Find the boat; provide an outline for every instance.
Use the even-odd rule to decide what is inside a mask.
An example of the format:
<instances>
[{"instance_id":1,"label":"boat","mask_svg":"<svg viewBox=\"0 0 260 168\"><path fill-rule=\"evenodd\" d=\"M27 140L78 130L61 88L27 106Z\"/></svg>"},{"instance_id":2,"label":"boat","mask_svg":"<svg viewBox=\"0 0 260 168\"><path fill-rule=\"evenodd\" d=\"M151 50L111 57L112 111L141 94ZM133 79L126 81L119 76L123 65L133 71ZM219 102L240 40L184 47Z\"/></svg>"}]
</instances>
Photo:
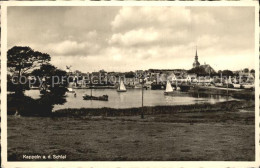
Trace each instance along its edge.
<instances>
[{"instance_id":1,"label":"boat","mask_svg":"<svg viewBox=\"0 0 260 168\"><path fill-rule=\"evenodd\" d=\"M141 86L136 86L138 85L134 86L134 89L141 89L143 87Z\"/></svg>"},{"instance_id":2,"label":"boat","mask_svg":"<svg viewBox=\"0 0 260 168\"><path fill-rule=\"evenodd\" d=\"M218 87L223 87L223 83L215 83L215 86Z\"/></svg>"},{"instance_id":3,"label":"boat","mask_svg":"<svg viewBox=\"0 0 260 168\"><path fill-rule=\"evenodd\" d=\"M235 89L240 88L241 88L241 85L236 83L233 83L234 88L237 88Z\"/></svg>"},{"instance_id":4,"label":"boat","mask_svg":"<svg viewBox=\"0 0 260 168\"><path fill-rule=\"evenodd\" d=\"M122 80L120 82L119 88L118 86L117 92L126 92L127 91L125 86Z\"/></svg>"},{"instance_id":5,"label":"boat","mask_svg":"<svg viewBox=\"0 0 260 168\"><path fill-rule=\"evenodd\" d=\"M76 92L72 89L74 88L66 88L69 90L66 92L70 93L74 93Z\"/></svg>"},{"instance_id":6,"label":"boat","mask_svg":"<svg viewBox=\"0 0 260 168\"><path fill-rule=\"evenodd\" d=\"M238 89L241 88L241 83L240 85L239 80L238 82L236 78L234 79L232 84L234 88Z\"/></svg>"},{"instance_id":7,"label":"boat","mask_svg":"<svg viewBox=\"0 0 260 168\"><path fill-rule=\"evenodd\" d=\"M126 85L125 87L128 89L134 89L136 87L132 85Z\"/></svg>"},{"instance_id":8,"label":"boat","mask_svg":"<svg viewBox=\"0 0 260 168\"><path fill-rule=\"evenodd\" d=\"M254 89L255 85L253 84L249 84L245 83L247 84L242 84L242 88L247 89Z\"/></svg>"},{"instance_id":9,"label":"boat","mask_svg":"<svg viewBox=\"0 0 260 168\"><path fill-rule=\"evenodd\" d=\"M149 87L148 85L136 84L134 87L134 89L142 89L142 87L147 90Z\"/></svg>"},{"instance_id":10,"label":"boat","mask_svg":"<svg viewBox=\"0 0 260 168\"><path fill-rule=\"evenodd\" d=\"M33 90L39 90L40 88L36 86L31 86L30 89Z\"/></svg>"},{"instance_id":11,"label":"boat","mask_svg":"<svg viewBox=\"0 0 260 168\"><path fill-rule=\"evenodd\" d=\"M166 89L164 93L164 94L168 95L166 94L170 94L173 93L173 89L170 82L168 81L167 80Z\"/></svg>"},{"instance_id":12,"label":"boat","mask_svg":"<svg viewBox=\"0 0 260 168\"><path fill-rule=\"evenodd\" d=\"M176 79L175 88L175 90L181 90L179 86L178 88L178 83Z\"/></svg>"},{"instance_id":13,"label":"boat","mask_svg":"<svg viewBox=\"0 0 260 168\"><path fill-rule=\"evenodd\" d=\"M92 87L90 87L91 93L90 95L86 94L83 96L83 99L86 100L95 100L104 101L108 101L108 95L98 96L93 96L92 93Z\"/></svg>"},{"instance_id":14,"label":"boat","mask_svg":"<svg viewBox=\"0 0 260 168\"><path fill-rule=\"evenodd\" d=\"M180 89L182 92L187 92L190 88L190 86L186 85L182 85L181 84Z\"/></svg>"},{"instance_id":15,"label":"boat","mask_svg":"<svg viewBox=\"0 0 260 168\"><path fill-rule=\"evenodd\" d=\"M151 84L151 90L164 90L166 88L165 84L159 83L154 82L154 83Z\"/></svg>"},{"instance_id":16,"label":"boat","mask_svg":"<svg viewBox=\"0 0 260 168\"><path fill-rule=\"evenodd\" d=\"M104 101L108 101L108 95L98 96L94 96L85 94L83 97L84 100L95 100Z\"/></svg>"}]
</instances>

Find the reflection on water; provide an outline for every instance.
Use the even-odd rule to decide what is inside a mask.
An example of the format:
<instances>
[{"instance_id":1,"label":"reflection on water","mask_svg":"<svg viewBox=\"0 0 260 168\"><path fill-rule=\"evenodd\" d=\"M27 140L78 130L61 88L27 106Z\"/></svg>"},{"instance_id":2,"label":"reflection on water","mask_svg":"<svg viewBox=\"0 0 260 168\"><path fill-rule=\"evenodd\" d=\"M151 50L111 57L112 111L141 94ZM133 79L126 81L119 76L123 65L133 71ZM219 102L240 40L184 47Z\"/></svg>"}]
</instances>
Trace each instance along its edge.
<instances>
[{"instance_id":1,"label":"reflection on water","mask_svg":"<svg viewBox=\"0 0 260 168\"><path fill-rule=\"evenodd\" d=\"M83 100L83 94L90 94L90 89L79 89L75 91L77 96L75 98L73 93L67 93L67 102L63 105L55 105L54 110L66 108L100 108L105 107L118 108L122 108L141 107L141 89L130 89L125 92L118 92L114 89L93 89L93 96L100 96L105 94L109 96L109 100L107 101ZM148 106L171 105L183 105L201 103L206 103L204 102L211 103L222 102L228 100L232 100L232 98L226 96L205 94L206 93L186 93L177 91L172 95L164 95L164 90L144 90L144 106ZM34 98L39 98L39 90L29 90L25 94Z\"/></svg>"}]
</instances>

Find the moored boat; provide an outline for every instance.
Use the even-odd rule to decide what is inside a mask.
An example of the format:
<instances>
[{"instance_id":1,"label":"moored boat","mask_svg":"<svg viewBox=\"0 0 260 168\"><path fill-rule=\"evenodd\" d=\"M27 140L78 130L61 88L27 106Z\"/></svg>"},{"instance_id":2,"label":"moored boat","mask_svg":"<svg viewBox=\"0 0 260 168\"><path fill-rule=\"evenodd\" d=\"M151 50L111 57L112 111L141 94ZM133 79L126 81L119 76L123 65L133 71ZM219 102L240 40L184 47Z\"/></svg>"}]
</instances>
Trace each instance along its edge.
<instances>
[{"instance_id":1,"label":"moored boat","mask_svg":"<svg viewBox=\"0 0 260 168\"><path fill-rule=\"evenodd\" d=\"M40 88L36 86L31 86L30 89L33 90L39 90Z\"/></svg>"},{"instance_id":2,"label":"moored boat","mask_svg":"<svg viewBox=\"0 0 260 168\"><path fill-rule=\"evenodd\" d=\"M176 79L175 84L175 90L179 90L178 91L182 89L178 86L178 81Z\"/></svg>"},{"instance_id":3,"label":"moored boat","mask_svg":"<svg viewBox=\"0 0 260 168\"><path fill-rule=\"evenodd\" d=\"M122 80L120 82L119 88L118 86L117 92L126 92L127 91L125 86Z\"/></svg>"},{"instance_id":4,"label":"moored boat","mask_svg":"<svg viewBox=\"0 0 260 168\"><path fill-rule=\"evenodd\" d=\"M86 100L93 100L104 101L108 101L108 95L97 96L93 96L92 93L92 85L90 85L90 95L86 94L83 96L83 99Z\"/></svg>"},{"instance_id":5,"label":"moored boat","mask_svg":"<svg viewBox=\"0 0 260 168\"><path fill-rule=\"evenodd\" d=\"M108 101L108 95L98 96L94 96L85 94L83 97L84 100L95 100L104 101Z\"/></svg>"},{"instance_id":6,"label":"moored boat","mask_svg":"<svg viewBox=\"0 0 260 168\"><path fill-rule=\"evenodd\" d=\"M242 84L242 88L247 89L254 89L255 87L255 85L253 84Z\"/></svg>"},{"instance_id":7,"label":"moored boat","mask_svg":"<svg viewBox=\"0 0 260 168\"><path fill-rule=\"evenodd\" d=\"M239 84L233 83L234 88L239 89L237 88L241 88L241 85Z\"/></svg>"},{"instance_id":8,"label":"moored boat","mask_svg":"<svg viewBox=\"0 0 260 168\"><path fill-rule=\"evenodd\" d=\"M168 94L172 94L173 93L173 89L170 82L168 81L167 80L166 88L165 92L163 93L167 95Z\"/></svg>"},{"instance_id":9,"label":"moored boat","mask_svg":"<svg viewBox=\"0 0 260 168\"><path fill-rule=\"evenodd\" d=\"M166 85L161 83L155 83L155 82L151 84L151 90L164 90L166 87Z\"/></svg>"},{"instance_id":10,"label":"moored boat","mask_svg":"<svg viewBox=\"0 0 260 168\"><path fill-rule=\"evenodd\" d=\"M184 92L188 91L190 88L190 86L186 85L181 85L180 88L181 91Z\"/></svg>"},{"instance_id":11,"label":"moored boat","mask_svg":"<svg viewBox=\"0 0 260 168\"><path fill-rule=\"evenodd\" d=\"M69 90L66 92L70 93L74 93L76 92L72 89L74 88L66 88Z\"/></svg>"},{"instance_id":12,"label":"moored boat","mask_svg":"<svg viewBox=\"0 0 260 168\"><path fill-rule=\"evenodd\" d=\"M215 83L215 86L218 87L223 87L223 83Z\"/></svg>"}]
</instances>

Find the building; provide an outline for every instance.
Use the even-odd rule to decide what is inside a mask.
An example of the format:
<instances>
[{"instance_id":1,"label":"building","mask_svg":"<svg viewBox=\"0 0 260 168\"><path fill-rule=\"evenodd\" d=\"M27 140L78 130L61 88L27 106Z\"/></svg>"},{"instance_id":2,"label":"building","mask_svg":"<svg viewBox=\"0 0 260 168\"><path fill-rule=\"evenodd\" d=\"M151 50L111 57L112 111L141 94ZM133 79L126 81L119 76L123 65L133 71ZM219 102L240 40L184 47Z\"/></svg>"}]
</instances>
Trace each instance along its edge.
<instances>
[{"instance_id":1,"label":"building","mask_svg":"<svg viewBox=\"0 0 260 168\"><path fill-rule=\"evenodd\" d=\"M215 74L216 72L210 65L205 63L206 64L199 66L202 67L203 67L206 73L211 74Z\"/></svg>"},{"instance_id":2,"label":"building","mask_svg":"<svg viewBox=\"0 0 260 168\"><path fill-rule=\"evenodd\" d=\"M204 65L200 65L199 61L198 60L197 47L196 50L195 59L193 64L193 68L202 68L206 71L204 72L210 75L211 74L212 74L216 73L214 69L208 64L205 63Z\"/></svg>"}]
</instances>

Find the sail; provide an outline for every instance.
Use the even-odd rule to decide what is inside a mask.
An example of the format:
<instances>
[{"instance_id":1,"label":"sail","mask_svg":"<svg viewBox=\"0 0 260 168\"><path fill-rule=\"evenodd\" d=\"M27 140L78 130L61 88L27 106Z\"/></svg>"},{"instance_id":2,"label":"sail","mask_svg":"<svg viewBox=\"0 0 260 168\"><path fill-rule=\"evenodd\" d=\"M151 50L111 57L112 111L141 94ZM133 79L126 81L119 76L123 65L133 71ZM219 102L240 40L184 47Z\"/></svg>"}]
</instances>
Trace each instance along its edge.
<instances>
[{"instance_id":1,"label":"sail","mask_svg":"<svg viewBox=\"0 0 260 168\"><path fill-rule=\"evenodd\" d=\"M167 81L166 89L165 92L173 92L173 89L169 81Z\"/></svg>"},{"instance_id":2,"label":"sail","mask_svg":"<svg viewBox=\"0 0 260 168\"><path fill-rule=\"evenodd\" d=\"M73 88L74 84L74 82L69 82L68 87L69 88Z\"/></svg>"},{"instance_id":3,"label":"sail","mask_svg":"<svg viewBox=\"0 0 260 168\"><path fill-rule=\"evenodd\" d=\"M231 76L229 76L228 83L232 83Z\"/></svg>"},{"instance_id":4,"label":"sail","mask_svg":"<svg viewBox=\"0 0 260 168\"><path fill-rule=\"evenodd\" d=\"M239 82L237 80L236 77L233 81L235 84Z\"/></svg>"},{"instance_id":5,"label":"sail","mask_svg":"<svg viewBox=\"0 0 260 168\"><path fill-rule=\"evenodd\" d=\"M124 84L123 81L120 81L120 85L118 89L118 90L123 91L127 90L126 89Z\"/></svg>"}]
</instances>

